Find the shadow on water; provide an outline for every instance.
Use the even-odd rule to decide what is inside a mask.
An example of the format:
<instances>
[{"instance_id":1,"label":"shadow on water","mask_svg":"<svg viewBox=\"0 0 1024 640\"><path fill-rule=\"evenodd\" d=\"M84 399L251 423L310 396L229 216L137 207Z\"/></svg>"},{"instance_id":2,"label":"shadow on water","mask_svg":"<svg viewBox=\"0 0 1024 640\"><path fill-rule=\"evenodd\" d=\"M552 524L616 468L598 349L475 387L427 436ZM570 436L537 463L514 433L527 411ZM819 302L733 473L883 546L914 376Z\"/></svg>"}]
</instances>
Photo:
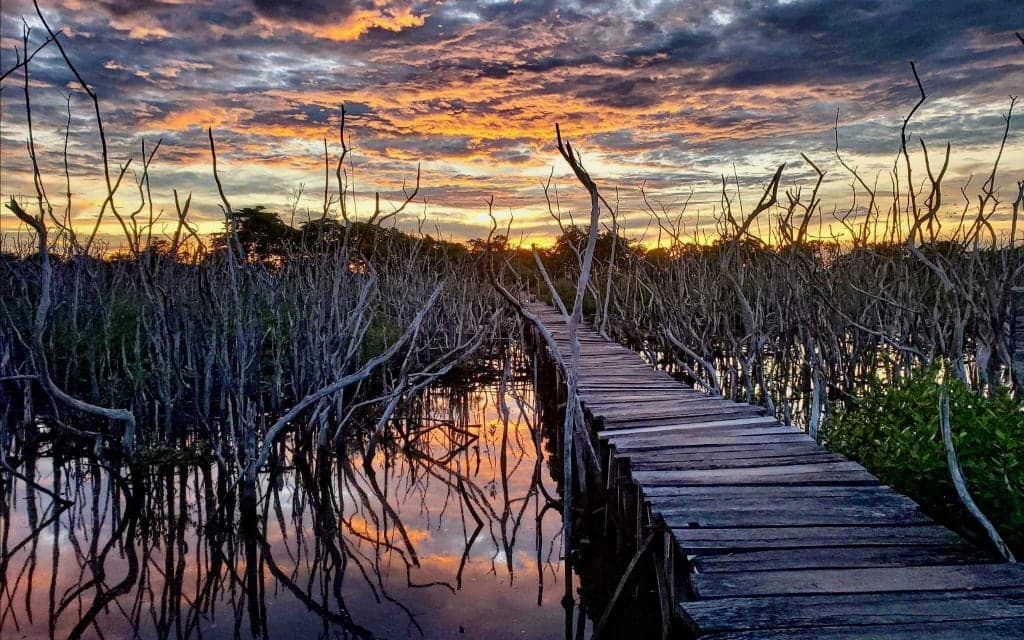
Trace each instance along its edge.
<instances>
[{"instance_id":1,"label":"shadow on water","mask_svg":"<svg viewBox=\"0 0 1024 640\"><path fill-rule=\"evenodd\" d=\"M274 464L251 482L235 482L236 473L211 461L176 465L120 465L53 443L44 430L14 438L3 453L12 466L4 472L0 498L0 634L5 638L440 638L563 637L565 630L559 477L552 476L557 429L542 425L535 391L536 367L530 361L498 362L488 376L428 388L392 425L385 440L354 433L339 451L324 453L308 442L284 441ZM580 577L579 638L590 631L617 580L610 567L624 553L601 545L622 543L589 526L580 526L577 546ZM616 615L629 619L637 612L627 604ZM595 513L580 520L601 521L601 507Z\"/></svg>"}]
</instances>

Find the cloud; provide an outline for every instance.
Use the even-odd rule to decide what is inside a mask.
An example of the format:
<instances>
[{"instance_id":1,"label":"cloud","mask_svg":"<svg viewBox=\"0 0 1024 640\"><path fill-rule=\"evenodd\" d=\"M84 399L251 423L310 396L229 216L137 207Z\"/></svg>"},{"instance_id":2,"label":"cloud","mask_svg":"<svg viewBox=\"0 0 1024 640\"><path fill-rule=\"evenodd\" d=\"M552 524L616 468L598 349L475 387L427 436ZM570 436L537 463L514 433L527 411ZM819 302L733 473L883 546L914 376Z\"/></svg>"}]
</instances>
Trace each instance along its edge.
<instances>
[{"instance_id":1,"label":"cloud","mask_svg":"<svg viewBox=\"0 0 1024 640\"><path fill-rule=\"evenodd\" d=\"M333 0L252 0L252 5L258 13L272 19L285 21L298 20L312 23L329 21L331 17L347 17L363 4L359 2L348 0L337 1Z\"/></svg>"},{"instance_id":2,"label":"cloud","mask_svg":"<svg viewBox=\"0 0 1024 640\"><path fill-rule=\"evenodd\" d=\"M277 32L279 27L284 26L315 38L341 42L355 41L373 29L389 32L398 32L423 25L428 15L421 9L405 2L369 1L350 1L336 2L328 0L253 0L254 10L266 20L265 25Z\"/></svg>"}]
</instances>

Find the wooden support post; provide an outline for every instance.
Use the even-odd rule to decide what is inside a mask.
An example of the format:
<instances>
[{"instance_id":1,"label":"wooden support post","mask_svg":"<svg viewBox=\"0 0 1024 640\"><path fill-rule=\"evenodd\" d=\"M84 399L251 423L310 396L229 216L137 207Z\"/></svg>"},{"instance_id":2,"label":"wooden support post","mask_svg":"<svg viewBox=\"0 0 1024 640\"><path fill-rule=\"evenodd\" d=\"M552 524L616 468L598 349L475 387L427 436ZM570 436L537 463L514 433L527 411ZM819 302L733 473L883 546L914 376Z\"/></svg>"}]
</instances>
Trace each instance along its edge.
<instances>
[{"instance_id":1,"label":"wooden support post","mask_svg":"<svg viewBox=\"0 0 1024 640\"><path fill-rule=\"evenodd\" d=\"M669 574L666 568L666 562L664 552L668 548L662 544L662 552L658 553L658 546L655 540L653 544L652 558L658 595L661 626L661 640L668 640L671 634L674 604ZM666 540L667 532L662 532L662 541ZM658 531L654 532L657 539Z\"/></svg>"},{"instance_id":2,"label":"wooden support post","mask_svg":"<svg viewBox=\"0 0 1024 640\"><path fill-rule=\"evenodd\" d=\"M663 531L663 548L662 555L665 566L665 572L668 580L669 592L669 598L674 607L676 602L676 581L674 556L676 551L674 541L670 532L667 529Z\"/></svg>"},{"instance_id":3,"label":"wooden support post","mask_svg":"<svg viewBox=\"0 0 1024 640\"><path fill-rule=\"evenodd\" d=\"M635 553L625 569L606 608L594 629L592 640L598 640L603 633L610 617L626 588L633 578L635 570L639 565L652 543L657 538L657 532L652 531L639 544Z\"/></svg>"},{"instance_id":4,"label":"wooden support post","mask_svg":"<svg viewBox=\"0 0 1024 640\"><path fill-rule=\"evenodd\" d=\"M634 499L633 503L636 510L637 517L636 524L636 535L635 540L641 540L643 537L644 526L643 525L643 497L640 493L640 486L636 484L633 484L633 489L630 493Z\"/></svg>"}]
</instances>

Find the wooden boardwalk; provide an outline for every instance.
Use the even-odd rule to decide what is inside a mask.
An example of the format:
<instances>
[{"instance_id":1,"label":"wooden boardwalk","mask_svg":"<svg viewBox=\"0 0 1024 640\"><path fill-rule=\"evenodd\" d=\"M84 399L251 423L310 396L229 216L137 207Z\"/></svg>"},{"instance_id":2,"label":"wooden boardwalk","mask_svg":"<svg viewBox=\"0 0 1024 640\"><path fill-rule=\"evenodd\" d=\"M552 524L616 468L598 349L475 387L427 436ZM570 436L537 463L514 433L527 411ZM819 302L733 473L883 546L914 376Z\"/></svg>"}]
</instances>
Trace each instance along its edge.
<instances>
[{"instance_id":1,"label":"wooden boardwalk","mask_svg":"<svg viewBox=\"0 0 1024 640\"><path fill-rule=\"evenodd\" d=\"M678 603L678 612L694 636L725 639L898 638L1024 638L1024 567L1003 563L926 517L912 500L883 485L858 464L821 448L801 430L781 424L758 407L706 396L651 367L629 349L602 339L596 332L581 332L580 392L588 417L612 459L627 459L631 475L653 517L661 520L686 558L689 599ZM549 306L531 302L530 307L554 335L566 360L569 356L568 334L562 316Z\"/></svg>"}]
</instances>

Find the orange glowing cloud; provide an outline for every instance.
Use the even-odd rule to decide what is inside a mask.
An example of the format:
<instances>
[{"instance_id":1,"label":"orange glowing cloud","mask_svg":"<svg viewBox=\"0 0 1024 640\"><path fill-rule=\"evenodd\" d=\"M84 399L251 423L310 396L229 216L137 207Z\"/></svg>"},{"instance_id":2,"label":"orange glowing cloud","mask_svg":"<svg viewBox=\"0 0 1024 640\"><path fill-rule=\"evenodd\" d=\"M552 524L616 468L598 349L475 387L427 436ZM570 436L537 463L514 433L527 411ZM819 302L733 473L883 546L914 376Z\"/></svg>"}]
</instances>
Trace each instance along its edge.
<instances>
[{"instance_id":1,"label":"orange glowing cloud","mask_svg":"<svg viewBox=\"0 0 1024 640\"><path fill-rule=\"evenodd\" d=\"M251 116L252 112L247 109L229 109L211 105L177 109L161 117L146 120L144 125L148 130L171 131L183 131L193 127L220 127L237 125L241 118Z\"/></svg>"},{"instance_id":2,"label":"orange glowing cloud","mask_svg":"<svg viewBox=\"0 0 1024 640\"><path fill-rule=\"evenodd\" d=\"M423 26L429 16L427 13L417 13L412 7L406 6L391 7L385 2L377 2L374 8L357 8L339 22L333 20L334 16L326 15L324 23L313 23L301 21L291 21L283 23L261 18L260 23L267 33L278 33L284 28L294 30L318 39L340 42L354 42L373 29L379 29L396 33L412 28Z\"/></svg>"},{"instance_id":3,"label":"orange glowing cloud","mask_svg":"<svg viewBox=\"0 0 1024 640\"><path fill-rule=\"evenodd\" d=\"M371 29L376 28L394 32L399 32L408 28L422 26L427 18L426 14L415 14L411 8L405 7L400 9L379 11L371 10L356 10L344 23L322 27L316 26L300 27L301 31L317 37L335 41L352 41L357 40Z\"/></svg>"}]
</instances>

